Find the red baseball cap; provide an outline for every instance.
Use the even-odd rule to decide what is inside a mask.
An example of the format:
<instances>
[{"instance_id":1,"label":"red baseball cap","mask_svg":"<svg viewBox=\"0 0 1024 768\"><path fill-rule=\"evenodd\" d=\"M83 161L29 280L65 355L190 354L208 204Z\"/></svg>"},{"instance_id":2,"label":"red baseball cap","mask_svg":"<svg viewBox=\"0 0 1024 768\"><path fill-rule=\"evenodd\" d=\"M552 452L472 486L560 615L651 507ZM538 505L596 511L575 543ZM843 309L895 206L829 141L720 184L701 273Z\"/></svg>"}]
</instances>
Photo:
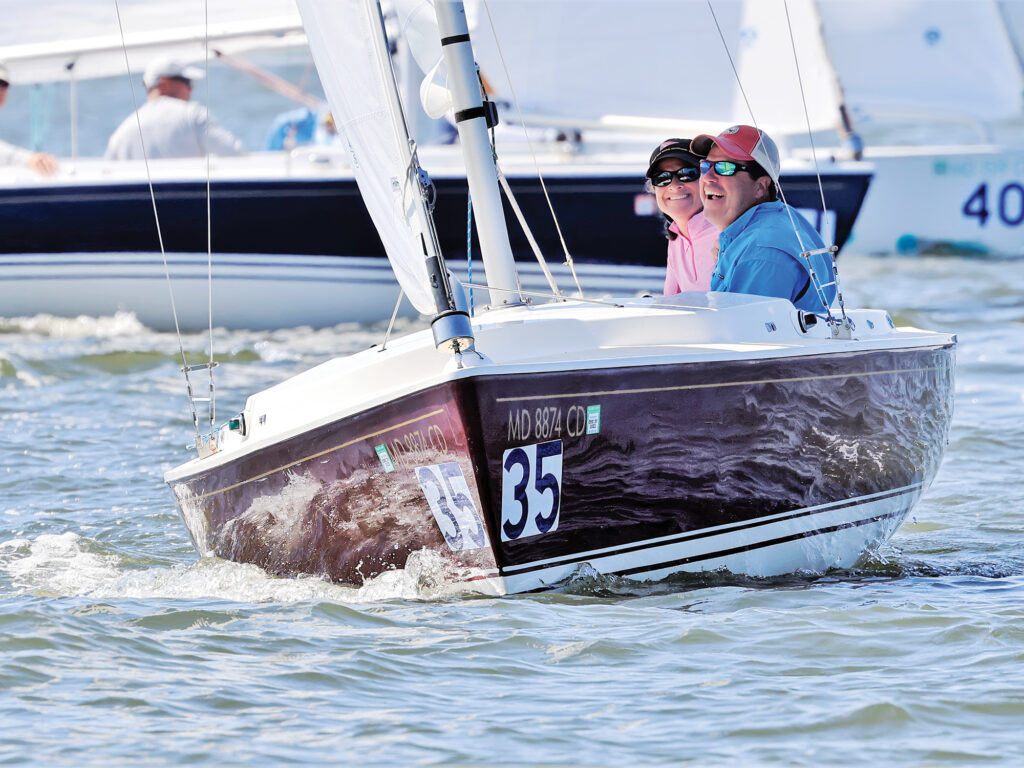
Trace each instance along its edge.
<instances>
[{"instance_id":1,"label":"red baseball cap","mask_svg":"<svg viewBox=\"0 0 1024 768\"><path fill-rule=\"evenodd\" d=\"M690 145L690 152L705 159L713 145L717 145L732 158L756 162L764 169L777 185L780 171L779 151L775 143L765 132L750 125L736 125L725 130L717 136L702 134L693 139Z\"/></svg>"}]
</instances>

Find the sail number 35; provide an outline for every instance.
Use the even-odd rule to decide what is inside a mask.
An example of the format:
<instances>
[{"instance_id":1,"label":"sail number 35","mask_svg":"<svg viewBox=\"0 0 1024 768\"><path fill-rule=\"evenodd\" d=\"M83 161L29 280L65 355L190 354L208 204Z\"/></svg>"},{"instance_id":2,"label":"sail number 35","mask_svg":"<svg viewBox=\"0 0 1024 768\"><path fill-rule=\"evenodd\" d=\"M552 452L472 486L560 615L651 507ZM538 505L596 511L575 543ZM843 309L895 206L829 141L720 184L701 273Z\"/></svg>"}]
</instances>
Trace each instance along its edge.
<instances>
[{"instance_id":1,"label":"sail number 35","mask_svg":"<svg viewBox=\"0 0 1024 768\"><path fill-rule=\"evenodd\" d=\"M488 542L486 532L461 469L457 462L449 462L444 464L415 467L418 482L425 495L436 522L450 549L454 551L464 551L485 547Z\"/></svg>"},{"instance_id":2,"label":"sail number 35","mask_svg":"<svg viewBox=\"0 0 1024 768\"><path fill-rule=\"evenodd\" d=\"M504 452L502 461L501 536L502 541L510 541L543 534L557 529L560 509L562 468L562 440L554 440L546 442L513 448Z\"/></svg>"}]
</instances>

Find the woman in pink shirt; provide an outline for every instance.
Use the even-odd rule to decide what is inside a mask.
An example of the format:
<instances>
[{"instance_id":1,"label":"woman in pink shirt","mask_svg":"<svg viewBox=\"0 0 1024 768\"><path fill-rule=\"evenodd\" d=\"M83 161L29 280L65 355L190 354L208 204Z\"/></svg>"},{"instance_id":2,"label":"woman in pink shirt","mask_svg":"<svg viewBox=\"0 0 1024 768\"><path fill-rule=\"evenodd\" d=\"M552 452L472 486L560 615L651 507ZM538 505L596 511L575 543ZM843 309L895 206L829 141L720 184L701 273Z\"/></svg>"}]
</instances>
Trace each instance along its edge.
<instances>
[{"instance_id":1,"label":"woman in pink shirt","mask_svg":"<svg viewBox=\"0 0 1024 768\"><path fill-rule=\"evenodd\" d=\"M690 153L690 139L669 139L659 145L652 153L646 175L650 191L654 194L659 209L667 219L666 235L668 239L667 271L664 294L671 295L686 291L709 291L712 272L717 260L719 230L705 218L698 187L700 158Z\"/></svg>"}]
</instances>

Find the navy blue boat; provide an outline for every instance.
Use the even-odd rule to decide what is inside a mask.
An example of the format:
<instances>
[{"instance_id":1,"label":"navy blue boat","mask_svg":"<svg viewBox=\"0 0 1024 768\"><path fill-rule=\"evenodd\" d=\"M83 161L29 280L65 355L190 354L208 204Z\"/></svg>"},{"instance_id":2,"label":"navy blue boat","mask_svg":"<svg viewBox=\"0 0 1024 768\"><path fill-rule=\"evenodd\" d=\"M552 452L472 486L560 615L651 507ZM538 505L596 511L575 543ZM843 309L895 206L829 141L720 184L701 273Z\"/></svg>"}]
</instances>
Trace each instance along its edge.
<instances>
[{"instance_id":1,"label":"navy blue boat","mask_svg":"<svg viewBox=\"0 0 1024 768\"><path fill-rule=\"evenodd\" d=\"M153 184L161 236L144 176L103 178L110 165L82 163L72 180L29 179L0 188L0 317L47 313L67 316L108 315L120 310L135 312L144 324L160 329L174 327L160 246L160 235L175 285L185 281L175 296L183 329L199 329L208 325L205 281L208 273L205 163L192 160L194 172ZM339 167L339 157L325 154L297 171L258 171L270 156L216 160L211 183L211 206L215 325L259 329L383 319L399 290L351 173ZM545 184L586 295L661 292L666 248L661 219L635 168L626 162L604 173L570 162L545 171ZM830 215L822 216L818 182L812 170L784 173L781 181L789 202L806 212L825 237L840 246L846 241L869 186L870 171L856 168L831 170L820 178ZM436 174L437 199L434 214L444 254L460 277L467 277L467 187L463 174ZM537 177L509 172L508 181L543 253L549 260L563 290L574 290L558 235ZM549 291L526 238L506 204L511 242L525 290ZM480 254L474 231L471 252Z\"/></svg>"}]
</instances>

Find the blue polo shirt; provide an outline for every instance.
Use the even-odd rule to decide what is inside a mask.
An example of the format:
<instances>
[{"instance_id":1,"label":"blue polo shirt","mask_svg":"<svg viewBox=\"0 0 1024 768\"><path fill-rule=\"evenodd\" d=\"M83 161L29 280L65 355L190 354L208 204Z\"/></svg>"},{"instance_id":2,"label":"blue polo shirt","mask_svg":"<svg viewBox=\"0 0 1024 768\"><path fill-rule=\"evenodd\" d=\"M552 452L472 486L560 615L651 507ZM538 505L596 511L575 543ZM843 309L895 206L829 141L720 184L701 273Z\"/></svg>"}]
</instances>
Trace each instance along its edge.
<instances>
[{"instance_id":1,"label":"blue polo shirt","mask_svg":"<svg viewBox=\"0 0 1024 768\"><path fill-rule=\"evenodd\" d=\"M824 313L825 308L811 282L807 262L798 255L803 251L823 248L824 244L818 232L799 212L780 201L759 204L748 210L720 233L718 262L712 275L710 287L712 291L733 292L789 299L799 309ZM830 254L815 254L810 259L820 284L835 282ZM823 289L829 306L835 297L836 287L832 285ZM794 223L801 236L799 241L794 231Z\"/></svg>"}]
</instances>

